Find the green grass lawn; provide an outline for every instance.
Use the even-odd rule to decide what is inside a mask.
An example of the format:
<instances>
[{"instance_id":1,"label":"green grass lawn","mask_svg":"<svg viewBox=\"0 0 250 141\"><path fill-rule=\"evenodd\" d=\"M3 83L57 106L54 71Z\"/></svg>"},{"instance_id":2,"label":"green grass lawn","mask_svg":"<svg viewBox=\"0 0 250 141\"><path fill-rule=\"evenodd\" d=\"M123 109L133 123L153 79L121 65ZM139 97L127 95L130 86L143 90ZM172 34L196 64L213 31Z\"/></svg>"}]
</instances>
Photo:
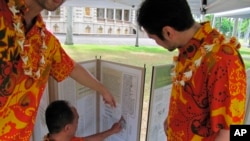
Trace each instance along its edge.
<instances>
[{"instance_id":1,"label":"green grass lawn","mask_svg":"<svg viewBox=\"0 0 250 141\"><path fill-rule=\"evenodd\" d=\"M172 60L173 56L177 54L177 51L173 52L170 52L163 48L158 46L140 46L140 47L121 45L81 45L75 44L77 45L63 45L63 46L66 51L74 60L79 61L83 61L92 60L96 58L100 58L103 60L111 61L124 64L141 67L146 67L146 72L145 85L144 96L146 103L149 99L149 95L151 82L152 66L156 66L159 65L172 63ZM243 47L239 50L242 55L247 68L250 68L250 48Z\"/></svg>"},{"instance_id":2,"label":"green grass lawn","mask_svg":"<svg viewBox=\"0 0 250 141\"><path fill-rule=\"evenodd\" d=\"M245 48L241 48L240 51L240 52L242 56L247 69L250 69L250 48L243 47Z\"/></svg>"}]
</instances>

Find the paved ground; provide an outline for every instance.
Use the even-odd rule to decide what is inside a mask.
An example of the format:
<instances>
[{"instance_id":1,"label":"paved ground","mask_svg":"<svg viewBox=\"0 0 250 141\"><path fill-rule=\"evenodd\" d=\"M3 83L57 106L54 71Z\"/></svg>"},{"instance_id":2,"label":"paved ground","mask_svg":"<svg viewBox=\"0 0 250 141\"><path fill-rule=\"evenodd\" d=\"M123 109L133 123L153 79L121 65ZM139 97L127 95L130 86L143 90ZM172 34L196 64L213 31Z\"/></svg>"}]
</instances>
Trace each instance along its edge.
<instances>
[{"instance_id":1,"label":"paved ground","mask_svg":"<svg viewBox=\"0 0 250 141\"><path fill-rule=\"evenodd\" d=\"M73 43L76 44L101 44L118 45L140 45L138 46L142 45L145 46L158 45L154 42L155 41L146 37L140 38L139 37L137 42L136 36L128 36L124 37L118 36L120 37L110 36L105 37L103 36L98 36L78 35L73 35ZM59 39L61 43L65 43L66 39L66 35L64 34L55 34L58 39Z\"/></svg>"}]
</instances>

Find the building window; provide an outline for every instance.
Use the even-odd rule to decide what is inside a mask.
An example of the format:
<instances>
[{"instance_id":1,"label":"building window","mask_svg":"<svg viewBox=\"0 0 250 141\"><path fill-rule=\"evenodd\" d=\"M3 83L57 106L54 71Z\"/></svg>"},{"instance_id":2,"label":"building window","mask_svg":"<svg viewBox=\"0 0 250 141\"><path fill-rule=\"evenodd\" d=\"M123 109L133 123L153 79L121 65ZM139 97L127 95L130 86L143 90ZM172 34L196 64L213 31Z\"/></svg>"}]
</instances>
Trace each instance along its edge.
<instances>
[{"instance_id":1,"label":"building window","mask_svg":"<svg viewBox=\"0 0 250 141\"><path fill-rule=\"evenodd\" d=\"M126 33L124 34L128 34L128 29L126 28L124 32Z\"/></svg>"},{"instance_id":2,"label":"building window","mask_svg":"<svg viewBox=\"0 0 250 141\"><path fill-rule=\"evenodd\" d=\"M124 21L129 21L129 10L124 10Z\"/></svg>"},{"instance_id":3,"label":"building window","mask_svg":"<svg viewBox=\"0 0 250 141\"><path fill-rule=\"evenodd\" d=\"M91 29L90 26L87 26L85 29L85 33L91 33Z\"/></svg>"},{"instance_id":4,"label":"building window","mask_svg":"<svg viewBox=\"0 0 250 141\"><path fill-rule=\"evenodd\" d=\"M90 7L86 7L85 10L85 16L90 16Z\"/></svg>"},{"instance_id":5,"label":"building window","mask_svg":"<svg viewBox=\"0 0 250 141\"><path fill-rule=\"evenodd\" d=\"M119 27L117 30L117 34L120 34L121 29Z\"/></svg>"},{"instance_id":6,"label":"building window","mask_svg":"<svg viewBox=\"0 0 250 141\"><path fill-rule=\"evenodd\" d=\"M100 26L98 29L98 33L103 33L103 28Z\"/></svg>"},{"instance_id":7,"label":"building window","mask_svg":"<svg viewBox=\"0 0 250 141\"><path fill-rule=\"evenodd\" d=\"M56 15L60 15L60 8L59 8L55 10L54 13Z\"/></svg>"},{"instance_id":8,"label":"building window","mask_svg":"<svg viewBox=\"0 0 250 141\"><path fill-rule=\"evenodd\" d=\"M113 21L113 13L114 15L113 9L107 9L107 19L112 19Z\"/></svg>"},{"instance_id":9,"label":"building window","mask_svg":"<svg viewBox=\"0 0 250 141\"><path fill-rule=\"evenodd\" d=\"M122 10L120 9L116 9L116 20L122 20Z\"/></svg>"},{"instance_id":10,"label":"building window","mask_svg":"<svg viewBox=\"0 0 250 141\"><path fill-rule=\"evenodd\" d=\"M97 8L97 18L100 19L104 19L104 9L102 8Z\"/></svg>"},{"instance_id":11,"label":"building window","mask_svg":"<svg viewBox=\"0 0 250 141\"><path fill-rule=\"evenodd\" d=\"M108 34L111 34L112 33L112 29L111 26L108 30Z\"/></svg>"},{"instance_id":12,"label":"building window","mask_svg":"<svg viewBox=\"0 0 250 141\"><path fill-rule=\"evenodd\" d=\"M54 24L53 29L54 27L54 32L59 32L59 26L56 24Z\"/></svg>"}]
</instances>

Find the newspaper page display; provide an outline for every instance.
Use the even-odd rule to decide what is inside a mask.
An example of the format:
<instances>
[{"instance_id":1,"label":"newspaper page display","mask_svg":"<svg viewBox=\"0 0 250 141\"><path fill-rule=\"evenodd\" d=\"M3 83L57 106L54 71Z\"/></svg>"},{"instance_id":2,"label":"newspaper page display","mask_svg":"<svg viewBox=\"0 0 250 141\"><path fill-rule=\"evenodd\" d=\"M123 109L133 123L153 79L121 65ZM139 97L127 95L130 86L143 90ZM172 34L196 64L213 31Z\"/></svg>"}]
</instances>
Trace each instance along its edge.
<instances>
[{"instance_id":1,"label":"newspaper page display","mask_svg":"<svg viewBox=\"0 0 250 141\"><path fill-rule=\"evenodd\" d=\"M167 116L171 91L171 78L170 73L173 66L174 65L162 65L160 66L154 66L153 68L152 75L150 99L149 107L148 124L147 128L146 141L163 141L167 140L163 126L163 124Z\"/></svg>"},{"instance_id":2,"label":"newspaper page display","mask_svg":"<svg viewBox=\"0 0 250 141\"><path fill-rule=\"evenodd\" d=\"M122 131L105 139L105 141L140 141L140 133L142 106L143 97L144 75L144 68L131 67L106 61L102 61L100 69L101 71L101 81L109 90L115 98L117 106L116 108L110 108L110 106L105 104L101 98L100 107L100 130L103 131L108 129L116 122L122 119L122 127L123 127Z\"/></svg>"},{"instance_id":3,"label":"newspaper page display","mask_svg":"<svg viewBox=\"0 0 250 141\"><path fill-rule=\"evenodd\" d=\"M34 129L33 136L32 134L31 141L39 141L43 140L43 138L47 133L48 135L48 130L46 125L45 116L45 111L49 103L49 96L48 87L47 85L45 90L40 101L40 104L38 110L35 124Z\"/></svg>"},{"instance_id":4,"label":"newspaper page display","mask_svg":"<svg viewBox=\"0 0 250 141\"><path fill-rule=\"evenodd\" d=\"M85 62L79 63L87 69L88 69L91 74L102 82L110 91L113 95L117 103L117 108L112 108L108 105L104 104L102 96L97 93L97 92L79 84L70 77L61 82L57 83L57 87L55 91L57 95L56 99L61 99L69 101L72 105L76 107L79 115L78 127L77 129L76 136L82 137L94 134L111 128L111 126L122 118L123 120L123 130L119 133L109 137L104 141L139 141L140 135L140 129L142 113L143 92L144 88L144 78L145 68L130 66L96 59L96 60ZM102 78L98 78L99 75Z\"/></svg>"}]
</instances>

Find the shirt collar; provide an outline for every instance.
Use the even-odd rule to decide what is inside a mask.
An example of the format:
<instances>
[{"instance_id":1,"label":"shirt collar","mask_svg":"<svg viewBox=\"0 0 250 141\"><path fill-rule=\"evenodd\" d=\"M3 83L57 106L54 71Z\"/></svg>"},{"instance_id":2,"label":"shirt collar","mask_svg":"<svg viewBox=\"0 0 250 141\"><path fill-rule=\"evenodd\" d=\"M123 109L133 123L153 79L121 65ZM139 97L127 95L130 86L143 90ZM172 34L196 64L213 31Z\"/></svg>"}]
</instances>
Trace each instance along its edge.
<instances>
[{"instance_id":1,"label":"shirt collar","mask_svg":"<svg viewBox=\"0 0 250 141\"><path fill-rule=\"evenodd\" d=\"M37 17L37 19L36 23L35 23L37 27L41 28L45 28L45 24L41 15L40 13Z\"/></svg>"},{"instance_id":2,"label":"shirt collar","mask_svg":"<svg viewBox=\"0 0 250 141\"><path fill-rule=\"evenodd\" d=\"M181 56L181 58L192 58L195 54L198 49L204 41L208 34L213 30L210 24L210 22L204 22L202 23L201 24L201 28L196 32L192 38L187 44L180 48L179 49L179 56Z\"/></svg>"}]
</instances>

